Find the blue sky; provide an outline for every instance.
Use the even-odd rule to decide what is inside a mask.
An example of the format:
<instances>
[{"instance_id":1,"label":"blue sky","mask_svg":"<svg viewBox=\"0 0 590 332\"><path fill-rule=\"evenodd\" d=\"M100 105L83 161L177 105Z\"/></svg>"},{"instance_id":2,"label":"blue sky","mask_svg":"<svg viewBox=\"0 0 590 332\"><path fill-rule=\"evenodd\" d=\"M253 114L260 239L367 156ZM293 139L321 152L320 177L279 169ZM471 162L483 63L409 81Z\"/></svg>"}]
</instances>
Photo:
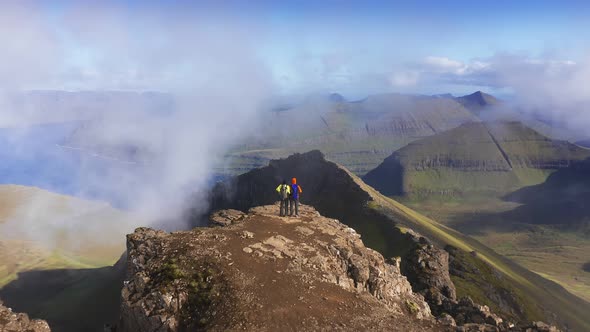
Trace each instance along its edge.
<instances>
[{"instance_id":1,"label":"blue sky","mask_svg":"<svg viewBox=\"0 0 590 332\"><path fill-rule=\"evenodd\" d=\"M509 72L502 72L508 63L511 73L520 61L527 72L569 72L587 59L590 36L589 3L581 1L364 1L325 0L321 1L228 1L219 2L161 1L89 1L17 2L1 5L4 13L14 19L0 24L4 31L0 36L3 44L15 50L3 56L0 72L14 77L15 68L25 68L28 73L17 81L20 88L159 90L181 90L188 80L195 87L221 77L216 84L221 85L235 75L251 76L277 94L317 93L335 91L356 97L371 93L390 92L436 93L449 92L460 94L479 89L505 94L515 90Z\"/></svg>"}]
</instances>

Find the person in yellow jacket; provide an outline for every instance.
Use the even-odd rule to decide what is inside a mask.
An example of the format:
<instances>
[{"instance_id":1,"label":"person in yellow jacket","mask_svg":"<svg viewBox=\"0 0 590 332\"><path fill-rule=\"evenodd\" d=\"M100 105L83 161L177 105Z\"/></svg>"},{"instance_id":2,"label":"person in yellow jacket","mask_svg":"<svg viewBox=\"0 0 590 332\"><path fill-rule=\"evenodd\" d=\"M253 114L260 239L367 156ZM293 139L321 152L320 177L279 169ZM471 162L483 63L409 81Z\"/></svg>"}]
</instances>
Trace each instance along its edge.
<instances>
[{"instance_id":1,"label":"person in yellow jacket","mask_svg":"<svg viewBox=\"0 0 590 332\"><path fill-rule=\"evenodd\" d=\"M279 195L280 203L280 211L279 215L282 216L287 216L288 214L289 204L289 200L291 192L291 186L287 185L286 181L284 179L282 183L276 189Z\"/></svg>"}]
</instances>

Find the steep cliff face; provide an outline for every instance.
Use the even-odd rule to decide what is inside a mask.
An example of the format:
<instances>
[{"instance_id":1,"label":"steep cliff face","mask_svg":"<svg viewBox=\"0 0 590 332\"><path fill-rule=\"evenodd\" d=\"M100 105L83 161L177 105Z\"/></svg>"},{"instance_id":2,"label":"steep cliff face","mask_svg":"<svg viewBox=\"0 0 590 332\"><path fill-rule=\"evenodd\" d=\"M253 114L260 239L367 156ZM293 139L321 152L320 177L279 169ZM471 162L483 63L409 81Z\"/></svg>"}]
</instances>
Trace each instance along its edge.
<instances>
[{"instance_id":1,"label":"steep cliff face","mask_svg":"<svg viewBox=\"0 0 590 332\"><path fill-rule=\"evenodd\" d=\"M421 293L436 307L442 305L444 298L453 301L457 299L456 290L454 285L450 278L449 269L449 255L446 251L436 247L427 239L416 234L412 230L407 230L405 238L411 242L410 248L401 263L402 273L412 281L413 289Z\"/></svg>"},{"instance_id":2,"label":"steep cliff face","mask_svg":"<svg viewBox=\"0 0 590 332\"><path fill-rule=\"evenodd\" d=\"M225 225L221 227L200 228L184 232L166 233L142 227L128 236L128 263L127 280L122 292L122 318L116 331L152 331L243 330L277 331L284 330L369 330L444 331L452 328L436 322L422 296L412 292L411 284L400 274L399 265L389 263L379 253L364 246L358 233L334 219L323 217L311 207L301 206L301 218L281 218L277 216L278 206L256 207L247 213L234 210L217 212L211 216L212 225Z\"/></svg>"},{"instance_id":3,"label":"steep cliff face","mask_svg":"<svg viewBox=\"0 0 590 332\"><path fill-rule=\"evenodd\" d=\"M452 130L413 142L386 158L383 163L363 177L364 181L386 195L421 194L462 194L475 192L488 193L505 193L525 186L542 182L553 171L571 166L576 161L582 160L590 156L590 151L564 141L551 140L518 122L497 122L493 123L475 123L465 124Z\"/></svg>"},{"instance_id":4,"label":"steep cliff face","mask_svg":"<svg viewBox=\"0 0 590 332\"><path fill-rule=\"evenodd\" d=\"M5 307L0 300L0 331L5 332L49 332L51 331L46 321L35 319L30 319L27 314L13 312L10 308Z\"/></svg>"}]
</instances>

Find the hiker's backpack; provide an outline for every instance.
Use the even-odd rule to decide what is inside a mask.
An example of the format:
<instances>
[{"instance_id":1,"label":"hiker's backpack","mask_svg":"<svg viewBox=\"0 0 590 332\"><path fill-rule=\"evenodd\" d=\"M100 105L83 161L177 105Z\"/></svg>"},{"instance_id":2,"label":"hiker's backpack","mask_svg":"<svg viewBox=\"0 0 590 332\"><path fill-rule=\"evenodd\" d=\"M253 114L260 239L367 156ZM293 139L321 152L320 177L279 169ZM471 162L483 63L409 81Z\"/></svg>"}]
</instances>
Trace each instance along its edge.
<instances>
[{"instance_id":1,"label":"hiker's backpack","mask_svg":"<svg viewBox=\"0 0 590 332\"><path fill-rule=\"evenodd\" d=\"M280 192L280 198L283 200L287 199L289 196L288 190L288 186L286 185L281 185Z\"/></svg>"}]
</instances>

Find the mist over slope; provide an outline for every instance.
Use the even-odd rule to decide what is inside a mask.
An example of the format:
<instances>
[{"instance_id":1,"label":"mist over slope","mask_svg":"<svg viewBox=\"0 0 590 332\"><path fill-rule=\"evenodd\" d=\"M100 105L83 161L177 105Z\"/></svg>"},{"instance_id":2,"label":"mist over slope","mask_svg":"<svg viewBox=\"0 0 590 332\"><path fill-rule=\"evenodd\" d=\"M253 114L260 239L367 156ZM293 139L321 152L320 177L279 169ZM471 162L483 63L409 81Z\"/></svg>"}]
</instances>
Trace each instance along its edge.
<instances>
[{"instance_id":1,"label":"mist over slope","mask_svg":"<svg viewBox=\"0 0 590 332\"><path fill-rule=\"evenodd\" d=\"M43 270L61 268L85 268L109 266L115 263L125 249L124 242L121 237L134 229L135 225L144 222L129 214L115 209L103 202L95 202L53 193L37 188L13 185L0 185L0 252L0 287L17 278L19 273L31 270Z\"/></svg>"},{"instance_id":2,"label":"mist over slope","mask_svg":"<svg viewBox=\"0 0 590 332\"><path fill-rule=\"evenodd\" d=\"M371 95L360 100L350 101L341 96L334 98L327 95L284 103L276 102L277 106L260 118L265 129L232 148L228 154L225 169L219 169L219 173L239 174L252 168L262 166L271 159L286 157L292 153L318 149L324 152L329 159L338 162L358 175L363 176L376 167L393 152L417 140L439 134L467 123L482 122L520 122L543 135L556 139L575 141L581 137L579 132L569 130L565 123L546 118L542 108L534 112L528 111L515 102L500 100L489 94L478 91L471 94L459 97L448 95L436 95L430 96L392 93Z\"/></svg>"},{"instance_id":3,"label":"mist over slope","mask_svg":"<svg viewBox=\"0 0 590 332\"><path fill-rule=\"evenodd\" d=\"M8 307L27 313L32 317L46 319L54 331L98 331L106 323L117 319L123 270L112 267L125 250L125 234L132 232L135 227L146 222L128 212L119 210L102 201L94 201L56 193L34 187L15 185L0 185L0 297Z\"/></svg>"}]
</instances>

